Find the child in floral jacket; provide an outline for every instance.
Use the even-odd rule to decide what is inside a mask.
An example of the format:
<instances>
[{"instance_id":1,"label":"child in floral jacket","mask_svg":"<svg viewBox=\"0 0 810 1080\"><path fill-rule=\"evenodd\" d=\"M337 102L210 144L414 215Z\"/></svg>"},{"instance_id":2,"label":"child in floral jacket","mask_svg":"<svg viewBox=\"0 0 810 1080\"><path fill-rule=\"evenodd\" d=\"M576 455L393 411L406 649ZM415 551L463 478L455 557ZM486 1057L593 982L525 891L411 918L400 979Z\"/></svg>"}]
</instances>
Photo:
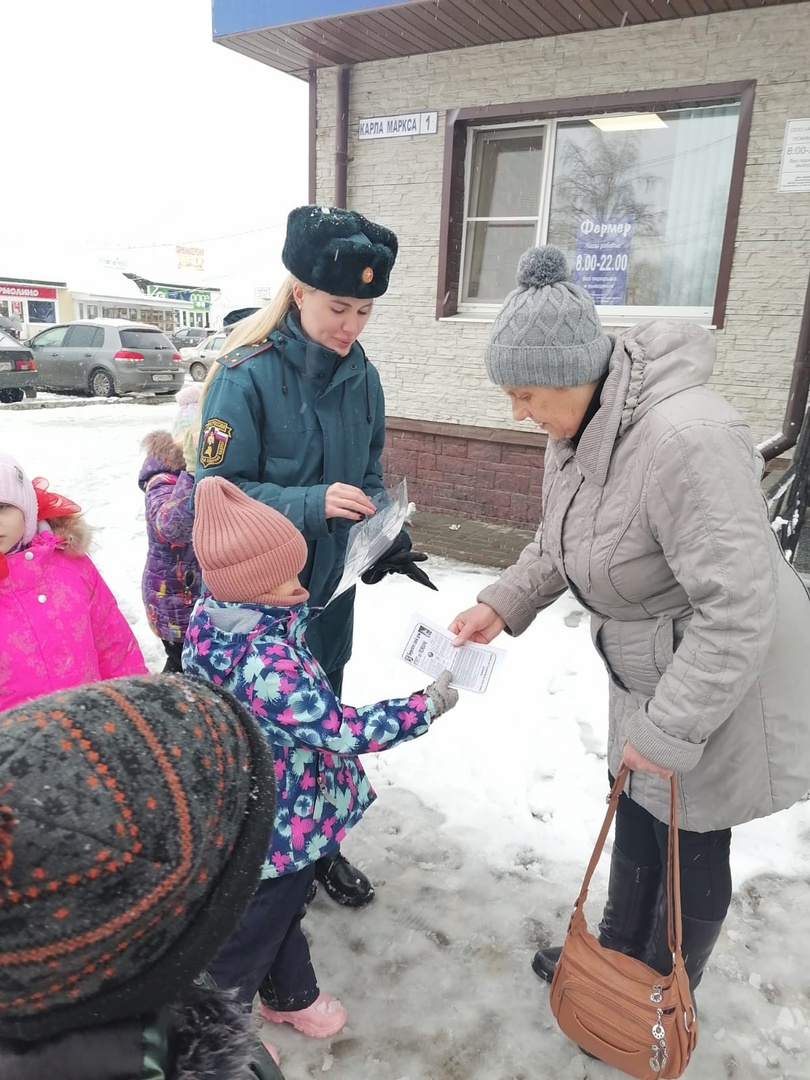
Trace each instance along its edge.
<instances>
[{"instance_id":1,"label":"child in floral jacket","mask_svg":"<svg viewBox=\"0 0 810 1080\"><path fill-rule=\"evenodd\" d=\"M51 692L109 678L147 673L143 658L132 631L104 580L87 554L91 532L80 517L80 507L48 489L48 482L38 477L32 484L15 458L0 453L0 712Z\"/></svg>"},{"instance_id":2,"label":"child in floral jacket","mask_svg":"<svg viewBox=\"0 0 810 1080\"><path fill-rule=\"evenodd\" d=\"M307 559L306 541L287 518L220 477L209 477L197 484L193 542L210 597L199 600L193 612L183 653L184 670L223 686L251 709L273 747L278 788L275 826L260 885L241 923L208 970L220 985L234 986L247 1007L259 990L261 1015L270 1022L288 1022L307 1036L326 1037L342 1029L348 1014L339 1001L319 989L300 919L315 871L314 862L338 844L376 797L356 755L384 749L426 733L433 720L458 702L447 671L424 691L355 709L341 704L333 693L321 667L306 647L305 631L312 614L298 576Z\"/></svg>"}]
</instances>

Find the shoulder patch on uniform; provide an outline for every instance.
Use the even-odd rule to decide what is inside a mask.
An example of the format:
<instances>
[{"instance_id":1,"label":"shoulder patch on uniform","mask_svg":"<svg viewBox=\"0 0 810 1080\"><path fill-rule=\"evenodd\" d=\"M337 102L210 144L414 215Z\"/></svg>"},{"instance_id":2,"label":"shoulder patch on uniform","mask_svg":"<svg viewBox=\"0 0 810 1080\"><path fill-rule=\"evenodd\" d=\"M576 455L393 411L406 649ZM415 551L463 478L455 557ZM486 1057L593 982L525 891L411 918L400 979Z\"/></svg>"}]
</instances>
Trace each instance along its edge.
<instances>
[{"instance_id":1,"label":"shoulder patch on uniform","mask_svg":"<svg viewBox=\"0 0 810 1080\"><path fill-rule=\"evenodd\" d=\"M223 366L229 369L234 368L249 359L268 349L273 347L273 341L267 341L258 346L242 346L219 358L218 362Z\"/></svg>"},{"instance_id":2,"label":"shoulder patch on uniform","mask_svg":"<svg viewBox=\"0 0 810 1080\"><path fill-rule=\"evenodd\" d=\"M228 446L233 434L233 428L224 421L218 418L210 418L205 423L199 441L199 464L205 468L218 466L223 462Z\"/></svg>"}]
</instances>

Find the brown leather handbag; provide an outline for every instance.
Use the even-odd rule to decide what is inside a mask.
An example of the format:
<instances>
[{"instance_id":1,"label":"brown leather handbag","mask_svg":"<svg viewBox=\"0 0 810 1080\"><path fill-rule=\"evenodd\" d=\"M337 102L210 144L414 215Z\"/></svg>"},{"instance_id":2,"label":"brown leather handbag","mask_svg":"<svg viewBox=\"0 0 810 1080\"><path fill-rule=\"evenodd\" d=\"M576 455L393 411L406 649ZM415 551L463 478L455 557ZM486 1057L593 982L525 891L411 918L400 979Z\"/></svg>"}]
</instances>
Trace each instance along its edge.
<instances>
[{"instance_id":1,"label":"brown leather handbag","mask_svg":"<svg viewBox=\"0 0 810 1080\"><path fill-rule=\"evenodd\" d=\"M669 841L666 873L668 941L673 958L673 972L664 976L637 959L602 946L588 928L582 911L592 876L602 850L628 774L627 766L621 765L609 799L608 810L575 905L550 990L551 1009L562 1031L583 1049L627 1075L642 1080L680 1077L686 1068L697 1041L697 1021L681 950L681 915L676 780L671 778Z\"/></svg>"}]
</instances>

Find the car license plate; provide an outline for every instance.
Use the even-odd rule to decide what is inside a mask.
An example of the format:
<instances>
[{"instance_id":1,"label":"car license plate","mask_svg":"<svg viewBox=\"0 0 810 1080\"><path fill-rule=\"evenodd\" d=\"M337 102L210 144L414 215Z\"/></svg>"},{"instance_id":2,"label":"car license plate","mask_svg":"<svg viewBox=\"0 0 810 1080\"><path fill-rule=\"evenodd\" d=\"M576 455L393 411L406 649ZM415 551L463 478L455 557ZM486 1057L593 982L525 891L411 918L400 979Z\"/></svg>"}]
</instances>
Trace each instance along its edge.
<instances>
[{"instance_id":1,"label":"car license plate","mask_svg":"<svg viewBox=\"0 0 810 1080\"><path fill-rule=\"evenodd\" d=\"M10 371L12 368L11 362L6 362L0 361L0 371Z\"/></svg>"},{"instance_id":2,"label":"car license plate","mask_svg":"<svg viewBox=\"0 0 810 1080\"><path fill-rule=\"evenodd\" d=\"M173 381L173 375L169 373L154 374L151 379L156 382L169 382Z\"/></svg>"}]
</instances>

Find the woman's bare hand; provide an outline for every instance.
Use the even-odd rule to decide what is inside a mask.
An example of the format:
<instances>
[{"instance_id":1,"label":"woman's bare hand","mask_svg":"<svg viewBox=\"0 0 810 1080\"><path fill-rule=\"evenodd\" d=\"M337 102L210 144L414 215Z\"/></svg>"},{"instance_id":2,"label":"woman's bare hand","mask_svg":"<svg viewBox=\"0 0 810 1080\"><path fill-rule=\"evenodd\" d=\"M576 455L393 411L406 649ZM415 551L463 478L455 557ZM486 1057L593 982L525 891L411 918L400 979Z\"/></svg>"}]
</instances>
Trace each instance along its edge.
<instances>
[{"instance_id":1,"label":"woman's bare hand","mask_svg":"<svg viewBox=\"0 0 810 1080\"><path fill-rule=\"evenodd\" d=\"M665 779L669 779L672 774L672 770L667 770L659 766L642 755L632 747L630 743L625 743L623 751L623 761L631 771L638 772L649 772L659 776Z\"/></svg>"},{"instance_id":2,"label":"woman's bare hand","mask_svg":"<svg viewBox=\"0 0 810 1080\"><path fill-rule=\"evenodd\" d=\"M505 629L505 622L491 606L479 602L475 607L468 609L457 616L449 626L449 630L457 636L452 642L453 646L458 646L468 641L486 645Z\"/></svg>"},{"instance_id":3,"label":"woman's bare hand","mask_svg":"<svg viewBox=\"0 0 810 1080\"><path fill-rule=\"evenodd\" d=\"M374 514L376 510L371 500L361 489L347 484L337 483L328 486L325 497L325 518L344 518L355 521Z\"/></svg>"}]
</instances>

